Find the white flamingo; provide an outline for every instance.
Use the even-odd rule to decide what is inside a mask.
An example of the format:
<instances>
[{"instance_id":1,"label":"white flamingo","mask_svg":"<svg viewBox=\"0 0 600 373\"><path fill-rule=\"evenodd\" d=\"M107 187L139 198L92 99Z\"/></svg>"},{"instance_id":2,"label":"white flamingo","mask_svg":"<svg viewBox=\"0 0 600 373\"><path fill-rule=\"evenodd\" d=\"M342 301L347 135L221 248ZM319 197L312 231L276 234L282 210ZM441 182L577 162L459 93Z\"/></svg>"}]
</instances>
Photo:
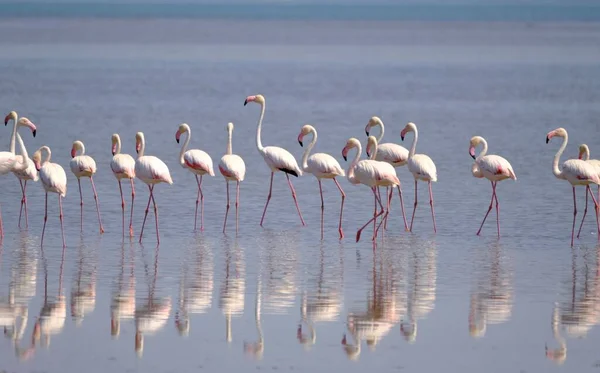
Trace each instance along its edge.
<instances>
[{"instance_id":1,"label":"white flamingo","mask_svg":"<svg viewBox=\"0 0 600 373\"><path fill-rule=\"evenodd\" d=\"M223 227L223 233L225 233L228 213L230 207L229 188L229 181L233 181L236 182L236 201L235 205L236 209L236 233L238 230L238 211L240 196L240 182L244 180L246 169L244 161L239 155L232 153L232 135L234 127L233 123L227 123L228 141L226 150L226 154L222 156L219 165L219 170L225 179L226 185L227 200L225 217Z\"/></svg>"},{"instance_id":2,"label":"white flamingo","mask_svg":"<svg viewBox=\"0 0 600 373\"><path fill-rule=\"evenodd\" d=\"M155 185L163 182L172 185L173 183L168 167L162 160L154 156L144 155L145 149L145 138L143 132L136 132L136 151L138 155L135 165L135 171L136 177L146 184L149 189L149 198L144 217L143 223L141 229L139 241L141 243L145 224L151 202L153 203L155 216L157 243L160 244L158 220L158 209L153 194L153 190Z\"/></svg>"},{"instance_id":3,"label":"white flamingo","mask_svg":"<svg viewBox=\"0 0 600 373\"><path fill-rule=\"evenodd\" d=\"M469 154L474 159L477 166L472 168L472 173L475 178L485 178L490 180L492 188L492 195L490 205L477 233L479 235L487 217L492 209L494 200L496 203L497 227L498 238L500 236L499 215L499 204L496 193L496 186L497 182L507 179L517 179L510 163L503 157L496 155L487 155L488 145L485 139L480 136L473 136L470 141ZM475 156L475 148L481 143L483 148L479 155Z\"/></svg>"},{"instance_id":4,"label":"white flamingo","mask_svg":"<svg viewBox=\"0 0 600 373\"><path fill-rule=\"evenodd\" d=\"M302 168L304 172L313 174L318 181L321 200L321 239L323 239L324 221L324 203L321 179L332 179L341 193L341 203L338 232L341 240L344 236L342 225L343 208L345 197L345 193L336 179L337 176L344 177L345 173L337 160L329 154L323 153L316 153L308 157L317 140L317 130L312 126L307 124L302 127L298 139L300 146L303 146L303 137L312 133L313 137L311 142L307 147L302 158Z\"/></svg>"},{"instance_id":5,"label":"white flamingo","mask_svg":"<svg viewBox=\"0 0 600 373\"><path fill-rule=\"evenodd\" d=\"M357 231L356 238L356 242L358 242L362 231L365 227L384 213L384 208L381 201L376 191L377 186L392 186L401 185L395 173L395 169L388 163L371 160L360 160L362 149L360 142L355 138L350 138L343 149L342 154L345 160L347 160L347 155L350 149L357 148L357 152L354 159L351 163L346 174L349 181L353 184L363 184L370 187L381 209L382 210L377 213ZM381 224L381 222L374 231L372 239L374 242ZM383 222L386 216L384 216Z\"/></svg>"},{"instance_id":6,"label":"white flamingo","mask_svg":"<svg viewBox=\"0 0 600 373\"><path fill-rule=\"evenodd\" d=\"M302 171L299 167L296 160L292 154L286 150L280 147L272 146L263 147L261 140L261 128L265 110L265 98L260 94L247 97L244 102L244 106L251 102L255 102L261 106L261 111L257 126L256 139L256 145L259 152L263 157L265 162L271 171L269 192L262 216L260 226L262 226L269 202L271 198L274 173L280 171L285 173L302 225L306 225L303 218L298 204L295 190L289 177L290 174L297 177L302 176Z\"/></svg>"},{"instance_id":7,"label":"white flamingo","mask_svg":"<svg viewBox=\"0 0 600 373\"><path fill-rule=\"evenodd\" d=\"M432 189L431 183L437 181L437 172L435 164L430 157L424 154L415 154L417 139L418 141L418 133L417 126L410 121L401 132L401 138L403 142L407 132L414 132L414 138L409 153L408 167L410 172L413 174L415 181L415 198L413 211L409 231L413 232L412 230L417 204L417 184L418 180L424 181L428 183L434 233L437 231L436 227Z\"/></svg>"},{"instance_id":8,"label":"white flamingo","mask_svg":"<svg viewBox=\"0 0 600 373\"><path fill-rule=\"evenodd\" d=\"M123 235L125 234L125 202L122 189L121 180L124 179L129 179L131 184L132 196L130 217L129 230L130 237L133 237L133 232L132 221L134 205L135 191L134 185L135 173L135 161L132 155L121 153L121 140L119 135L115 133L112 136L112 151L113 157L110 165L112 171L118 182L121 196L122 215Z\"/></svg>"},{"instance_id":9,"label":"white flamingo","mask_svg":"<svg viewBox=\"0 0 600 373\"><path fill-rule=\"evenodd\" d=\"M83 227L83 200L80 179L82 177L87 177L90 179L97 211L100 234L104 233L104 229L102 223L99 208L99 203L93 177L97 170L96 164L93 158L88 155L85 155L85 147L82 141L77 140L72 143L70 167L73 174L77 177L80 197L80 206L81 212L80 216L81 226L81 230ZM81 154L77 155L78 151Z\"/></svg>"},{"instance_id":10,"label":"white flamingo","mask_svg":"<svg viewBox=\"0 0 600 373\"><path fill-rule=\"evenodd\" d=\"M546 144L554 137L559 137L563 138L562 144L556 154L553 161L553 174L559 179L567 180L572 185L573 193L573 200L574 206L571 245L573 247L574 239L574 230L577 211L576 204L576 195L575 186L586 186L586 193L590 193L597 209L599 204L588 186L591 184L600 184L600 176L593 165L580 159L569 159L562 164L562 171L558 166L560 157L567 145L568 141L568 132L563 128L557 128L546 135Z\"/></svg>"},{"instance_id":11,"label":"white flamingo","mask_svg":"<svg viewBox=\"0 0 600 373\"><path fill-rule=\"evenodd\" d=\"M583 160L589 163L595 167L597 172L600 173L600 160L594 159L589 159L590 155L589 147L585 144L579 145L579 156L578 158ZM580 238L581 229L587 213L588 198L588 194L586 192L586 203L583 216L578 233L577 238ZM598 187L598 200L600 203L600 184ZM600 236L600 229L598 233ZM596 214L598 211L596 208Z\"/></svg>"},{"instance_id":12,"label":"white flamingo","mask_svg":"<svg viewBox=\"0 0 600 373\"><path fill-rule=\"evenodd\" d=\"M51 149L47 146L42 146L32 156L33 160L45 190L45 209L44 222L41 240L42 246L47 218L48 196L48 192L58 193L59 214L63 243L63 247L66 247L63 223L62 198L66 197L67 187L67 180L65 171L59 164L50 162L51 156ZM42 162L42 151L46 151L46 157Z\"/></svg>"},{"instance_id":13,"label":"white flamingo","mask_svg":"<svg viewBox=\"0 0 600 373\"><path fill-rule=\"evenodd\" d=\"M180 159L179 161L182 167L187 169L194 174L197 182L198 190L198 194L196 202L194 229L196 231L197 223L197 214L199 200L201 203L201 230L203 230L204 196L201 188L203 175L208 174L214 177L213 164L211 157L204 151L197 149L191 149L186 151L188 145L191 139L191 129L185 122L178 127L176 134L176 140L179 144L181 134L187 133L187 137L180 151Z\"/></svg>"},{"instance_id":14,"label":"white flamingo","mask_svg":"<svg viewBox=\"0 0 600 373\"><path fill-rule=\"evenodd\" d=\"M22 157L15 155L15 145L18 126L19 127L23 126L31 128L34 138L36 133L36 127L30 120L24 117L19 119L15 111L11 111L5 118L5 125L7 125L8 121L12 119L14 123L11 138L9 145L9 151L0 152L0 175L4 175L10 172L23 171L27 168L28 163L23 159L28 154L24 153ZM0 241L3 239L4 235L3 225L1 211L0 212ZM23 146L21 151L25 150Z\"/></svg>"}]
</instances>

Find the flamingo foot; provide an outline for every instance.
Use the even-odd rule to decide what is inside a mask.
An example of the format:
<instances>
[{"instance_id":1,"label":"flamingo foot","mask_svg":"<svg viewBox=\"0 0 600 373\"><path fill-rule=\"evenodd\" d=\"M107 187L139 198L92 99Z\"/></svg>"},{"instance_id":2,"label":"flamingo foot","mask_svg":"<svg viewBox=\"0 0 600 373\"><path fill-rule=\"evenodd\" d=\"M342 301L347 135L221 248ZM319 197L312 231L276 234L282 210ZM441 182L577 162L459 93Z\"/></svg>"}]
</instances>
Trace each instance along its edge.
<instances>
[{"instance_id":1,"label":"flamingo foot","mask_svg":"<svg viewBox=\"0 0 600 373\"><path fill-rule=\"evenodd\" d=\"M344 238L344 234L342 228L339 228L339 233L340 237L338 238L342 239Z\"/></svg>"}]
</instances>

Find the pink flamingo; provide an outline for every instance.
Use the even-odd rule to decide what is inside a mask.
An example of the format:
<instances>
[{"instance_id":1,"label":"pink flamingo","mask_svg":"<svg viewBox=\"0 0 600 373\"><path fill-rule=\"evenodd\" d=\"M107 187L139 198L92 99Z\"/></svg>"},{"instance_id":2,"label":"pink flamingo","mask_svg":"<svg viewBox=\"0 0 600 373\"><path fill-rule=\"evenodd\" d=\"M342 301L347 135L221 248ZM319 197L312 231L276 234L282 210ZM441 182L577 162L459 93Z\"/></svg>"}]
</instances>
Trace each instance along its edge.
<instances>
[{"instance_id":1,"label":"pink flamingo","mask_svg":"<svg viewBox=\"0 0 600 373\"><path fill-rule=\"evenodd\" d=\"M498 238L500 236L499 215L499 204L496 193L496 188L497 182L507 179L517 179L510 163L503 157L496 155L487 155L488 145L485 139L480 136L473 136L470 141L469 153L475 161L472 171L473 176L477 178L485 178L490 180L492 188L492 195L490 204L479 229L476 235L479 235L487 217L492 209L494 199L496 203L497 229ZM475 154L475 149L480 143L484 147L477 157Z\"/></svg>"},{"instance_id":2,"label":"pink flamingo","mask_svg":"<svg viewBox=\"0 0 600 373\"><path fill-rule=\"evenodd\" d=\"M375 160L381 161L389 163L396 168L404 166L407 164L409 151L401 145L393 143L381 143L384 135L384 125L381 119L377 116L373 116L369 120L365 128L365 134L369 137L372 128L379 126L380 128L380 133L376 140L378 145L378 149L376 153ZM405 225L405 230L408 231L408 226L407 226L402 193L401 188L398 188L398 192L402 208L403 218ZM387 219L384 225L384 229L387 229ZM369 150L367 147L367 155L369 155Z\"/></svg>"},{"instance_id":3,"label":"pink flamingo","mask_svg":"<svg viewBox=\"0 0 600 373\"><path fill-rule=\"evenodd\" d=\"M418 133L417 126L410 121L401 132L401 138L403 142L407 132L414 132L414 138L409 153L408 167L410 172L413 174L415 181L415 198L413 211L409 231L412 231L413 223L417 205L417 184L418 180L424 181L428 183L431 209L434 233L437 231L436 227L432 189L431 183L437 181L437 172L435 164L430 157L424 154L415 154L416 146L418 139Z\"/></svg>"},{"instance_id":4,"label":"pink flamingo","mask_svg":"<svg viewBox=\"0 0 600 373\"><path fill-rule=\"evenodd\" d=\"M332 179L341 193L341 204L338 230L340 240L344 237L342 226L342 221L344 201L346 196L344 192L336 179L337 176L344 177L345 173L336 159L330 155L325 153L316 153L308 157L317 140L317 130L312 126L307 124L302 127L298 139L300 146L303 146L303 137L312 133L313 137L311 142L307 147L302 158L302 168L304 172L313 174L318 181L321 199L321 239L323 239L324 229L324 203L321 179Z\"/></svg>"},{"instance_id":5,"label":"pink flamingo","mask_svg":"<svg viewBox=\"0 0 600 373\"><path fill-rule=\"evenodd\" d=\"M132 196L129 229L130 237L133 237L133 230L132 221L134 205L135 191L134 187L135 169L135 161L132 155L121 153L121 140L119 134L113 134L111 139L112 143L112 151L113 157L110 165L112 171L118 182L121 197L123 236L125 233L125 202L122 189L121 180L124 179L130 179Z\"/></svg>"},{"instance_id":6,"label":"pink flamingo","mask_svg":"<svg viewBox=\"0 0 600 373\"><path fill-rule=\"evenodd\" d=\"M5 126L7 125L8 121L12 119L14 123L11 138L9 145L9 151L0 152L0 175L4 175L10 172L18 172L25 171L28 166L28 157L24 147L21 148L22 152L25 151L22 156L17 156L15 153L15 144L17 137L17 128L24 126L30 128L34 137L36 134L36 126L28 119L24 117L19 119L16 112L12 111L5 117ZM0 211L0 241L4 236L2 217ZM22 204L24 203L22 198Z\"/></svg>"},{"instance_id":7,"label":"pink flamingo","mask_svg":"<svg viewBox=\"0 0 600 373\"><path fill-rule=\"evenodd\" d=\"M579 156L578 158L583 160L589 163L595 167L598 173L600 173L600 160L593 159L589 159L590 155L589 147L585 144L579 145ZM586 192L586 203L583 216L578 233L577 238L579 238L581 232L582 226L586 216L587 211L588 199L588 195ZM600 184L598 187L598 200L600 204ZM598 230L598 234L600 237L600 230ZM598 209L595 209L597 214L598 214Z\"/></svg>"},{"instance_id":8,"label":"pink flamingo","mask_svg":"<svg viewBox=\"0 0 600 373\"><path fill-rule=\"evenodd\" d=\"M157 157L153 156L144 155L145 149L145 138L143 132L136 132L136 151L138 155L135 165L135 173L136 177L146 184L149 189L149 197L140 234L139 242L142 243L143 232L151 201L154 207L157 240L157 244L160 244L158 220L158 209L153 194L153 190L156 184L164 182L172 186L173 182L166 164Z\"/></svg>"},{"instance_id":9,"label":"pink flamingo","mask_svg":"<svg viewBox=\"0 0 600 373\"><path fill-rule=\"evenodd\" d=\"M77 140L72 143L70 167L73 174L77 177L80 197L80 206L81 212L80 216L81 222L81 230L83 227L83 200L80 179L82 177L89 177L94 195L94 198L97 210L100 234L104 233L104 229L102 223L99 208L99 203L93 177L97 170L96 164L93 158L85 154L85 147L82 141ZM80 151L80 155L76 154Z\"/></svg>"},{"instance_id":10,"label":"pink flamingo","mask_svg":"<svg viewBox=\"0 0 600 373\"><path fill-rule=\"evenodd\" d=\"M576 205L576 195L575 186L582 185L586 186L586 193L590 193L597 210L598 204L589 187L590 184L600 184L600 176L592 165L580 159L569 159L562 164L562 172L558 166L560 157L567 145L568 139L568 132L563 128L557 128L546 135L546 144L554 137L562 137L563 141L553 160L553 174L559 179L567 180L572 185L573 193L573 200L574 206L571 245L572 248L574 241L574 235L575 221L577 212Z\"/></svg>"},{"instance_id":11,"label":"pink flamingo","mask_svg":"<svg viewBox=\"0 0 600 373\"><path fill-rule=\"evenodd\" d=\"M37 169L45 191L45 209L44 222L41 240L41 244L43 245L44 236L48 213L47 214L48 202L48 192L58 193L59 213L59 217L61 225L61 230L63 242L63 247L67 247L65 242L63 221L62 198L66 197L67 185L67 180L65 171L59 164L50 162L51 156L51 149L47 146L42 146L32 156L36 169ZM46 157L42 162L42 151L46 151Z\"/></svg>"},{"instance_id":12,"label":"pink flamingo","mask_svg":"<svg viewBox=\"0 0 600 373\"><path fill-rule=\"evenodd\" d=\"M235 205L236 209L236 234L238 230L238 208L240 196L240 182L244 180L246 169L243 159L238 155L232 153L232 135L234 127L233 123L227 123L228 141L226 150L226 154L222 156L219 165L219 170L225 179L226 184L227 198L226 210L223 227L223 233L225 233L228 213L230 207L229 190L229 181L236 181L236 201Z\"/></svg>"},{"instance_id":13,"label":"pink flamingo","mask_svg":"<svg viewBox=\"0 0 600 373\"><path fill-rule=\"evenodd\" d=\"M261 105L261 111L257 126L256 137L256 145L259 152L263 157L266 164L271 170L271 174L269 191L260 224L262 226L269 202L271 198L274 173L280 171L285 173L299 217L303 226L306 225L303 218L298 204L295 190L289 177L290 174L297 177L302 176L302 171L299 167L296 160L292 154L286 150L280 147L272 146L263 147L261 140L261 128L265 110L265 98L260 94L247 97L244 102L244 106L250 102L254 102Z\"/></svg>"},{"instance_id":14,"label":"pink flamingo","mask_svg":"<svg viewBox=\"0 0 600 373\"><path fill-rule=\"evenodd\" d=\"M401 184L395 173L395 169L389 163L372 160L360 160L362 149L360 142L355 138L350 138L343 149L342 154L345 160L347 160L347 155L350 149L357 148L357 152L346 173L348 180L353 184L362 184L370 187L381 209L378 213L377 213L357 231L356 238L356 242L359 241L362 230L373 221L374 221L386 211L383 219L374 231L372 239L374 242L378 231L388 212L384 208L380 198L376 191L377 186L393 187ZM389 208L389 196L386 202Z\"/></svg>"},{"instance_id":15,"label":"pink flamingo","mask_svg":"<svg viewBox=\"0 0 600 373\"><path fill-rule=\"evenodd\" d=\"M176 134L176 140L179 144L181 134L187 133L187 137L181 149L180 156L180 163L182 167L187 169L194 174L197 182L198 190L198 194L196 202L194 229L196 231L197 223L197 216L199 199L201 202L201 230L203 230L204 196L201 188L203 175L208 174L214 177L213 164L211 157L204 151L197 149L191 149L186 151L188 145L191 139L191 129L185 122L178 127Z\"/></svg>"}]
</instances>

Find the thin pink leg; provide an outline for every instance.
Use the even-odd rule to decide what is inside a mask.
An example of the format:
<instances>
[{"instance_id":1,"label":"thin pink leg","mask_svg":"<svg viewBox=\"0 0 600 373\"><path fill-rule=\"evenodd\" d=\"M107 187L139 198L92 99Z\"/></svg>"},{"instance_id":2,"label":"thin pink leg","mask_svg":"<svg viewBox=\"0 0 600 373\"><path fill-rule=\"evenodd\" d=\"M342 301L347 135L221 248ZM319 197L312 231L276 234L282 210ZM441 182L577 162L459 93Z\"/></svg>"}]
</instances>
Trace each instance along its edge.
<instances>
[{"instance_id":1,"label":"thin pink leg","mask_svg":"<svg viewBox=\"0 0 600 373\"><path fill-rule=\"evenodd\" d=\"M59 207L60 213L59 211L59 216L61 227L61 231L63 243L63 248L67 247L66 246L66 242L65 239L64 230L63 217L64 217L63 213L62 202L62 197L59 193L58 197Z\"/></svg>"},{"instance_id":2,"label":"thin pink leg","mask_svg":"<svg viewBox=\"0 0 600 373\"><path fill-rule=\"evenodd\" d=\"M389 209L393 192L393 188L392 188L390 193L389 188L386 187L386 209L383 217L376 229L376 232L379 232L379 230L382 224L386 221L389 214ZM384 230L382 230L382 240L384 237Z\"/></svg>"},{"instance_id":3,"label":"thin pink leg","mask_svg":"<svg viewBox=\"0 0 600 373\"><path fill-rule=\"evenodd\" d=\"M374 208L373 217L375 218L377 214L377 195L375 195L374 198ZM373 234L375 234L376 226L376 219L374 219L373 222ZM379 191L378 187L377 190L378 191Z\"/></svg>"},{"instance_id":4,"label":"thin pink leg","mask_svg":"<svg viewBox=\"0 0 600 373\"><path fill-rule=\"evenodd\" d=\"M3 239L4 237L3 223L2 218L1 209L0 212L0 239Z\"/></svg>"},{"instance_id":5,"label":"thin pink leg","mask_svg":"<svg viewBox=\"0 0 600 373\"><path fill-rule=\"evenodd\" d=\"M153 194L154 184L150 189L150 196L153 204L155 217L156 232L157 238L157 245L161 244L160 243L159 227L158 220L158 210L157 205L154 198Z\"/></svg>"},{"instance_id":6,"label":"thin pink leg","mask_svg":"<svg viewBox=\"0 0 600 373\"><path fill-rule=\"evenodd\" d=\"M316 179L318 180L320 194L321 200L321 240L323 240L324 234L324 204L322 188L322 184L320 179Z\"/></svg>"},{"instance_id":7,"label":"thin pink leg","mask_svg":"<svg viewBox=\"0 0 600 373\"><path fill-rule=\"evenodd\" d=\"M118 179L118 183L121 197L122 217L122 234L124 238L125 232L125 202L122 189L121 180L122 179Z\"/></svg>"},{"instance_id":8,"label":"thin pink leg","mask_svg":"<svg viewBox=\"0 0 600 373\"><path fill-rule=\"evenodd\" d=\"M104 233L104 230L99 209L99 202L95 186L92 175L91 177L90 175L90 179L94 195L95 202L97 210L97 215L98 217L100 234Z\"/></svg>"},{"instance_id":9,"label":"thin pink leg","mask_svg":"<svg viewBox=\"0 0 600 373\"><path fill-rule=\"evenodd\" d=\"M20 187L22 192L22 196L20 208L19 219L18 223L18 227L21 228L21 219L24 202L24 196L23 183L21 179L19 179Z\"/></svg>"},{"instance_id":10,"label":"thin pink leg","mask_svg":"<svg viewBox=\"0 0 600 373\"><path fill-rule=\"evenodd\" d=\"M574 232L576 216L577 212L576 203L576 195L575 186L572 187L573 191L573 200L574 204L573 219L572 229L571 246L572 248L574 245Z\"/></svg>"},{"instance_id":11,"label":"thin pink leg","mask_svg":"<svg viewBox=\"0 0 600 373\"><path fill-rule=\"evenodd\" d=\"M80 178L78 178L78 182L80 198L80 226L81 232L83 229L83 202L82 191L80 182Z\"/></svg>"},{"instance_id":12,"label":"thin pink leg","mask_svg":"<svg viewBox=\"0 0 600 373\"><path fill-rule=\"evenodd\" d=\"M595 197L588 184L587 188L590 195L591 196L593 201L596 208L597 227L599 232L600 232L600 223L598 220L598 212L597 214L598 208L598 203L600 202L600 198L598 201Z\"/></svg>"},{"instance_id":13,"label":"thin pink leg","mask_svg":"<svg viewBox=\"0 0 600 373\"><path fill-rule=\"evenodd\" d=\"M25 224L26 230L28 227L28 212L27 199L26 194L27 180L24 181L23 190L23 198L24 204L25 220L26 220Z\"/></svg>"},{"instance_id":14,"label":"thin pink leg","mask_svg":"<svg viewBox=\"0 0 600 373\"><path fill-rule=\"evenodd\" d=\"M387 217L386 217L384 225L384 230L387 230ZM386 196L388 196L389 192L388 194L389 190L389 187L386 187ZM387 200L387 197L386 198ZM391 207L391 204L390 205ZM389 212L389 209L388 210Z\"/></svg>"},{"instance_id":15,"label":"thin pink leg","mask_svg":"<svg viewBox=\"0 0 600 373\"><path fill-rule=\"evenodd\" d=\"M376 200L379 204L381 211L374 216L368 221L357 231L356 238L356 242L360 241L360 236L363 230L373 221L377 219L380 215L384 213L384 209L380 199L379 198L376 191L376 187L372 187L371 189L374 195ZM375 239L377 231L374 231L373 235L373 239Z\"/></svg>"},{"instance_id":16,"label":"thin pink leg","mask_svg":"<svg viewBox=\"0 0 600 373\"><path fill-rule=\"evenodd\" d=\"M493 187L493 192L496 204L496 208L497 224L497 230L498 238L500 237L500 233L499 214L499 204L496 191L497 182L494 182Z\"/></svg>"},{"instance_id":17,"label":"thin pink leg","mask_svg":"<svg viewBox=\"0 0 600 373\"><path fill-rule=\"evenodd\" d=\"M45 195L45 211L43 228L42 233L41 240L41 244L43 247L43 242L45 230L47 219L48 213L47 215L48 199L48 192L46 192Z\"/></svg>"},{"instance_id":18,"label":"thin pink leg","mask_svg":"<svg viewBox=\"0 0 600 373\"><path fill-rule=\"evenodd\" d=\"M585 206L583 215L578 232L577 236L575 236L579 239L583 224L587 213L588 203L588 193L591 193L591 190L589 190L589 186L586 186L585 197Z\"/></svg>"},{"instance_id":19,"label":"thin pink leg","mask_svg":"<svg viewBox=\"0 0 600 373\"><path fill-rule=\"evenodd\" d=\"M430 199L430 204L432 216L434 233L438 232L437 231L435 218L434 207L434 203L432 191L432 185L430 180L428 183Z\"/></svg>"},{"instance_id":20,"label":"thin pink leg","mask_svg":"<svg viewBox=\"0 0 600 373\"><path fill-rule=\"evenodd\" d=\"M340 239L344 238L344 234L342 228L342 221L343 213L344 203L346 196L344 192L338 182L334 177L333 179L334 183L335 183L339 190L341 194L341 206L340 210L339 227L339 231Z\"/></svg>"},{"instance_id":21,"label":"thin pink leg","mask_svg":"<svg viewBox=\"0 0 600 373\"><path fill-rule=\"evenodd\" d=\"M230 207L229 188L229 184L228 180L225 180L226 186L226 194L227 196L226 211L223 226L223 233L225 233L227 220L228 214Z\"/></svg>"},{"instance_id":22,"label":"thin pink leg","mask_svg":"<svg viewBox=\"0 0 600 373\"><path fill-rule=\"evenodd\" d=\"M150 205L152 196L152 189L150 185L148 185L149 191L149 197L147 206L145 212L143 223L141 228L139 241L141 244L142 240L143 234L145 224L149 210Z\"/></svg>"},{"instance_id":23,"label":"thin pink leg","mask_svg":"<svg viewBox=\"0 0 600 373\"><path fill-rule=\"evenodd\" d=\"M131 237L135 236L134 235L132 223L133 214L134 206L135 191L134 186L134 181L132 177L130 180L131 183L132 195L130 218L129 228L130 236Z\"/></svg>"},{"instance_id":24,"label":"thin pink leg","mask_svg":"<svg viewBox=\"0 0 600 373\"><path fill-rule=\"evenodd\" d=\"M262 227L266 212L271 198L272 192L272 186L273 182L274 172L271 172L270 185L266 203L263 212L262 217L260 222L260 226Z\"/></svg>"},{"instance_id":25,"label":"thin pink leg","mask_svg":"<svg viewBox=\"0 0 600 373\"><path fill-rule=\"evenodd\" d=\"M409 231L413 232L412 231L414 219L415 214L418 203L417 184L417 179L415 179L415 197L413 210L410 227Z\"/></svg>"},{"instance_id":26,"label":"thin pink leg","mask_svg":"<svg viewBox=\"0 0 600 373\"><path fill-rule=\"evenodd\" d=\"M495 182L491 181L492 189L492 194L490 204L482 222L478 231L477 230L477 235L480 235L480 233L485 222L489 214L493 207L494 197L495 199L495 192L494 183Z\"/></svg>"},{"instance_id":27,"label":"thin pink leg","mask_svg":"<svg viewBox=\"0 0 600 373\"><path fill-rule=\"evenodd\" d=\"M397 187L400 201L402 214L405 228L405 231L409 231L405 211L403 200L403 194L401 190L401 186L399 184ZM391 205L391 196L390 198L390 207Z\"/></svg>"},{"instance_id":28,"label":"thin pink leg","mask_svg":"<svg viewBox=\"0 0 600 373\"><path fill-rule=\"evenodd\" d=\"M204 198L203 193L201 188L202 180L203 176L201 175L199 179L197 174L196 178L198 189L198 194L196 202L195 218L194 229L195 231L197 228L197 220L198 204L200 201L201 209L201 231L203 231L203 222L204 202Z\"/></svg>"},{"instance_id":29,"label":"thin pink leg","mask_svg":"<svg viewBox=\"0 0 600 373\"><path fill-rule=\"evenodd\" d=\"M286 173L286 177L291 191L294 202L300 218L302 225L304 226L306 225L303 218L298 204L295 190L289 177L289 174Z\"/></svg>"},{"instance_id":30,"label":"thin pink leg","mask_svg":"<svg viewBox=\"0 0 600 373\"><path fill-rule=\"evenodd\" d=\"M239 221L239 216L238 209L240 201L240 182L238 179L236 182L236 235L238 231Z\"/></svg>"}]
</instances>

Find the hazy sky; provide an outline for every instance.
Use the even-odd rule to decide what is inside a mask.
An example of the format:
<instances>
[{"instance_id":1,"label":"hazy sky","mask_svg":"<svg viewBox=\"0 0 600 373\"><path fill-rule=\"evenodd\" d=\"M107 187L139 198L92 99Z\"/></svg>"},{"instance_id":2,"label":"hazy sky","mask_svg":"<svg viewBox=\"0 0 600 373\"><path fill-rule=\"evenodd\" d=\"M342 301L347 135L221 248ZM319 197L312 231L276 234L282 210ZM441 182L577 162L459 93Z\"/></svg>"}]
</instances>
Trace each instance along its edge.
<instances>
[{"instance_id":1,"label":"hazy sky","mask_svg":"<svg viewBox=\"0 0 600 373\"><path fill-rule=\"evenodd\" d=\"M227 3L241 3L245 4L258 3L295 3L299 4L306 3L331 4L371 4L376 3L399 4L445 4L449 5L460 4L467 4L472 5L476 4L487 5L510 4L533 5L600 5L600 0L22 0L24 2L63 3L192 3L203 4L214 3L218 4ZM20 2L19 0L0 0L0 3L15 3Z\"/></svg>"}]
</instances>

